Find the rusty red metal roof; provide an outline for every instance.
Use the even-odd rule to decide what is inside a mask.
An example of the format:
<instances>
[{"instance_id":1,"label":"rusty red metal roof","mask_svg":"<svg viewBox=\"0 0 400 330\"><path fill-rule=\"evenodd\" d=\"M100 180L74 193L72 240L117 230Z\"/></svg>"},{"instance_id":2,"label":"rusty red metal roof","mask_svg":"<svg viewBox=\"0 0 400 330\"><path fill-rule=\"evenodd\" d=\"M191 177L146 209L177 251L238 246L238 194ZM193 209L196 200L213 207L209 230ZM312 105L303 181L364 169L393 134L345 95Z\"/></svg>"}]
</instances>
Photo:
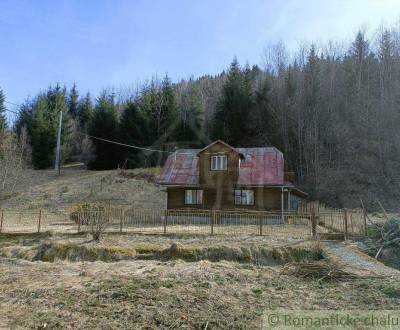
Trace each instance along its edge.
<instances>
[{"instance_id":1,"label":"rusty red metal roof","mask_svg":"<svg viewBox=\"0 0 400 330\"><path fill-rule=\"evenodd\" d=\"M264 147L260 148L237 148L236 150L245 157L241 161L239 172L238 186L253 186L280 185L284 185L284 160L282 152L273 147ZM194 186L199 184L199 159L198 154L202 149L182 149L169 156L162 170L157 182L162 185L171 185Z\"/></svg>"},{"instance_id":2,"label":"rusty red metal roof","mask_svg":"<svg viewBox=\"0 0 400 330\"><path fill-rule=\"evenodd\" d=\"M284 161L282 152L273 147L265 147L263 148L238 148L238 151L242 153L245 158L241 162L239 172L238 185L284 185Z\"/></svg>"}]
</instances>

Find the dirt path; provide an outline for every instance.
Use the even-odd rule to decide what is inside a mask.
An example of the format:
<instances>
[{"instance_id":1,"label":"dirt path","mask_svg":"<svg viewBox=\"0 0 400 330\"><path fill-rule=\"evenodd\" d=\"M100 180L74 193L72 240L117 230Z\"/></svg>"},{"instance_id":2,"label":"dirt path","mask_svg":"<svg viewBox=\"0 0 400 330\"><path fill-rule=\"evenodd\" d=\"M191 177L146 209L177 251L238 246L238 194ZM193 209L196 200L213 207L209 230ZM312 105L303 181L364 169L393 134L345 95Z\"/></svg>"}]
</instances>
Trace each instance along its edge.
<instances>
[{"instance_id":1,"label":"dirt path","mask_svg":"<svg viewBox=\"0 0 400 330\"><path fill-rule=\"evenodd\" d=\"M324 242L323 245L328 257L335 259L339 261L351 269L374 274L380 276L391 276L400 277L400 271L393 268L387 266L371 257L366 254L359 251L354 247L352 247L343 242Z\"/></svg>"}]
</instances>

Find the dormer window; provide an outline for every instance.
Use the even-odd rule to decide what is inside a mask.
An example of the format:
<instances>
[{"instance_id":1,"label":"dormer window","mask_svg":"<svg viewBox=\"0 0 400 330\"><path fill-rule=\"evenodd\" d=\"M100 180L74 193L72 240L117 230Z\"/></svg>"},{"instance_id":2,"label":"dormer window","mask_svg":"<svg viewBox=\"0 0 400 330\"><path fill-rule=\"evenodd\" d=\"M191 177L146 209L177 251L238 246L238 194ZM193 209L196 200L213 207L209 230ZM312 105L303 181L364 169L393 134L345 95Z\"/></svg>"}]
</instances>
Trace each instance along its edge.
<instances>
[{"instance_id":1,"label":"dormer window","mask_svg":"<svg viewBox=\"0 0 400 330\"><path fill-rule=\"evenodd\" d=\"M227 170L227 155L212 155L211 158L211 170Z\"/></svg>"}]
</instances>

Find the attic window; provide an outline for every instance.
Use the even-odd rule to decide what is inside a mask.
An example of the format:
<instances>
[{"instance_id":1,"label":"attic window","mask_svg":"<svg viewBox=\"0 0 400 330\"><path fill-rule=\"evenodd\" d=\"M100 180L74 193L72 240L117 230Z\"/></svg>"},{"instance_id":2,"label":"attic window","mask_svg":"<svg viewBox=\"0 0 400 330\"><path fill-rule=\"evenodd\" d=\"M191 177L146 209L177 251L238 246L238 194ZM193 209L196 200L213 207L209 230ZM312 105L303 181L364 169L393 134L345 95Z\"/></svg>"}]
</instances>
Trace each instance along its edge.
<instances>
[{"instance_id":1,"label":"attic window","mask_svg":"<svg viewBox=\"0 0 400 330\"><path fill-rule=\"evenodd\" d=\"M212 156L211 157L211 170L226 170L227 168L227 156L225 155L214 155Z\"/></svg>"}]
</instances>

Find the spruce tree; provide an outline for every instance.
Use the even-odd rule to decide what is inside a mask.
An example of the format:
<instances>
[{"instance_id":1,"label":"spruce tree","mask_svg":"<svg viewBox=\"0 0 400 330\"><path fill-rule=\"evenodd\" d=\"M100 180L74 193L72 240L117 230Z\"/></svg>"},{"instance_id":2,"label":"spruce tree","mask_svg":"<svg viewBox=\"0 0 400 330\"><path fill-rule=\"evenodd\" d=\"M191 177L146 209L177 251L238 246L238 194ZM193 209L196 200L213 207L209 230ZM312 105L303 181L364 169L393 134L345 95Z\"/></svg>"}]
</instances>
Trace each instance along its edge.
<instances>
[{"instance_id":1,"label":"spruce tree","mask_svg":"<svg viewBox=\"0 0 400 330\"><path fill-rule=\"evenodd\" d=\"M79 124L81 129L86 130L90 122L93 117L94 112L93 108L93 104L89 93L87 93L85 97L79 101L78 108L78 118Z\"/></svg>"},{"instance_id":2,"label":"spruce tree","mask_svg":"<svg viewBox=\"0 0 400 330\"><path fill-rule=\"evenodd\" d=\"M89 135L114 141L118 140L118 124L116 107L114 94L104 91L103 91L97 100L94 112L93 118L90 123L89 128ZM95 151L95 158L89 165L90 168L98 170L112 169L118 166L119 157L118 153L120 149L114 144L95 139L92 139Z\"/></svg>"},{"instance_id":3,"label":"spruce tree","mask_svg":"<svg viewBox=\"0 0 400 330\"><path fill-rule=\"evenodd\" d=\"M243 71L240 66L236 58L234 58L229 70L226 81L223 87L221 96L218 102L214 120L214 126L213 135L214 139L221 139L234 146L245 146L249 143L248 139L251 131L250 122L250 115L254 108L254 103L252 97L251 82L251 71L247 69Z\"/></svg>"},{"instance_id":4,"label":"spruce tree","mask_svg":"<svg viewBox=\"0 0 400 330\"><path fill-rule=\"evenodd\" d=\"M200 145L205 141L203 130L204 115L204 111L199 91L197 86L190 80L186 91L184 91L179 107L179 124L177 128L176 136L178 141L182 142L186 142L191 145L196 144Z\"/></svg>"},{"instance_id":5,"label":"spruce tree","mask_svg":"<svg viewBox=\"0 0 400 330\"><path fill-rule=\"evenodd\" d=\"M6 114L6 108L4 102L5 104L5 97L3 92L1 88L0 89L0 134L4 132L7 127Z\"/></svg>"},{"instance_id":6,"label":"spruce tree","mask_svg":"<svg viewBox=\"0 0 400 330\"><path fill-rule=\"evenodd\" d=\"M79 94L77 88L75 83L68 94L68 106L69 112L72 118L76 118L78 115L78 114Z\"/></svg>"},{"instance_id":7,"label":"spruce tree","mask_svg":"<svg viewBox=\"0 0 400 330\"><path fill-rule=\"evenodd\" d=\"M120 120L119 129L119 140L126 144L138 146L145 146L149 143L147 135L148 129L148 124L146 119L143 114L139 109L136 103L131 101L126 104ZM120 153L121 160L130 168L138 167L143 165L143 153L138 149L122 147Z\"/></svg>"},{"instance_id":8,"label":"spruce tree","mask_svg":"<svg viewBox=\"0 0 400 330\"><path fill-rule=\"evenodd\" d=\"M160 134L163 135L162 139L165 142L172 142L176 141L177 112L177 108L175 95L171 81L167 74L162 81L162 100L161 111Z\"/></svg>"}]
</instances>

